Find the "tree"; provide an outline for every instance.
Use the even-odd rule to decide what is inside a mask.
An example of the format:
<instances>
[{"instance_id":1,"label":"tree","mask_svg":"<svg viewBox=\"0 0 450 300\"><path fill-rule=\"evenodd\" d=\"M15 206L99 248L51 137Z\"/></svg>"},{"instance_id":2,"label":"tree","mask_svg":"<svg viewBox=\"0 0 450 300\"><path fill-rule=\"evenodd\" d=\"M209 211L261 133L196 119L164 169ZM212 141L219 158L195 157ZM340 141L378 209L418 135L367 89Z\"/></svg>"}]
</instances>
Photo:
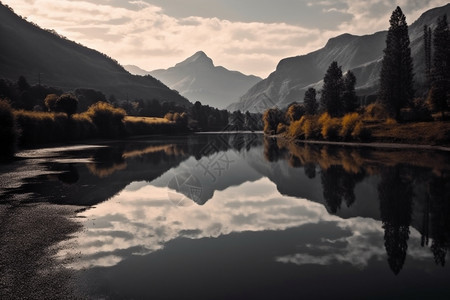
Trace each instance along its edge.
<instances>
[{"instance_id":1,"label":"tree","mask_svg":"<svg viewBox=\"0 0 450 300\"><path fill-rule=\"evenodd\" d=\"M305 114L308 115L314 115L317 113L318 105L316 98L316 90L313 88L309 88L305 93L304 100Z\"/></svg>"},{"instance_id":2,"label":"tree","mask_svg":"<svg viewBox=\"0 0 450 300\"><path fill-rule=\"evenodd\" d=\"M257 122L257 118L254 114L253 116L249 111L246 111L244 115L244 127L245 129L253 131L253 130L257 130L258 126Z\"/></svg>"},{"instance_id":3,"label":"tree","mask_svg":"<svg viewBox=\"0 0 450 300\"><path fill-rule=\"evenodd\" d=\"M296 103L292 103L288 108L286 112L286 119L291 123L295 121L300 119L305 113L305 110L303 105Z\"/></svg>"},{"instance_id":4,"label":"tree","mask_svg":"<svg viewBox=\"0 0 450 300\"><path fill-rule=\"evenodd\" d=\"M17 83L19 90L20 91L22 92L27 90L31 87L30 86L25 77L24 76L20 76Z\"/></svg>"},{"instance_id":5,"label":"tree","mask_svg":"<svg viewBox=\"0 0 450 300\"><path fill-rule=\"evenodd\" d=\"M437 26L434 31L434 37L433 41L434 51L434 55L432 73L432 85L430 97L431 104L434 110L442 112L444 118L444 111L448 110L448 101L450 94L450 32L447 21L446 15L445 15L438 19Z\"/></svg>"},{"instance_id":6,"label":"tree","mask_svg":"<svg viewBox=\"0 0 450 300\"><path fill-rule=\"evenodd\" d=\"M333 117L341 116L343 111L341 95L343 90L342 69L338 65L336 61L333 61L329 67L325 75L321 98L321 106L323 110L327 112Z\"/></svg>"},{"instance_id":7,"label":"tree","mask_svg":"<svg viewBox=\"0 0 450 300\"><path fill-rule=\"evenodd\" d=\"M45 99L44 101L46 108L47 106L48 111L56 111L56 103L58 99L58 95L54 94L48 94Z\"/></svg>"},{"instance_id":8,"label":"tree","mask_svg":"<svg viewBox=\"0 0 450 300\"><path fill-rule=\"evenodd\" d=\"M56 108L58 111L65 112L69 118L70 117L77 111L78 100L74 95L70 94L63 94L57 99L56 104Z\"/></svg>"},{"instance_id":9,"label":"tree","mask_svg":"<svg viewBox=\"0 0 450 300\"><path fill-rule=\"evenodd\" d=\"M355 92L356 78L354 74L350 71L348 71L344 77L343 80L343 87L342 102L344 110L345 113L354 112L358 106L358 99Z\"/></svg>"},{"instance_id":10,"label":"tree","mask_svg":"<svg viewBox=\"0 0 450 300\"><path fill-rule=\"evenodd\" d=\"M238 111L234 111L231 115L231 119L230 122L232 126L232 128L236 131L242 130L244 127L244 122L245 124L244 117L244 116L240 110L236 110Z\"/></svg>"},{"instance_id":11,"label":"tree","mask_svg":"<svg viewBox=\"0 0 450 300\"><path fill-rule=\"evenodd\" d=\"M425 76L427 84L427 89L430 87L431 83L431 71L432 63L431 54L432 34L432 29L426 25L424 25L424 44L425 64Z\"/></svg>"},{"instance_id":12,"label":"tree","mask_svg":"<svg viewBox=\"0 0 450 300\"><path fill-rule=\"evenodd\" d=\"M390 115L398 119L400 118L400 109L411 103L414 95L413 86L413 62L411 56L410 42L408 32L408 27L405 16L399 6L393 12L390 19L390 27L387 35L386 42L380 75L380 82L379 99L388 111Z\"/></svg>"},{"instance_id":13,"label":"tree","mask_svg":"<svg viewBox=\"0 0 450 300\"><path fill-rule=\"evenodd\" d=\"M266 110L263 115L264 129L264 133L269 134L275 134L277 130L278 124L283 121L283 115L281 111L277 108L271 108L267 110Z\"/></svg>"}]
</instances>

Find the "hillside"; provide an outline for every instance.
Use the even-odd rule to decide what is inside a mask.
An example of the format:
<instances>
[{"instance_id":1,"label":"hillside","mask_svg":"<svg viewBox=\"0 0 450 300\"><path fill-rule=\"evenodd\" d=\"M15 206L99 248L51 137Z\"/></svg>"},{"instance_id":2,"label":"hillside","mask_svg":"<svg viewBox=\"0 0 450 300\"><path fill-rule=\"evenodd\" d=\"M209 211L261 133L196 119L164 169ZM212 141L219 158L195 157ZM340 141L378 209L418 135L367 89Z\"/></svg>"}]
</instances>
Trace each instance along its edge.
<instances>
[{"instance_id":1,"label":"hillside","mask_svg":"<svg viewBox=\"0 0 450 300\"><path fill-rule=\"evenodd\" d=\"M0 35L2 42L0 49L0 78L5 78L14 81L21 75L25 76L31 84L37 83L40 76L41 83L50 86L60 87L64 90L71 90L77 88L91 88L101 91L108 96L113 94L119 99L142 99L147 100L156 99L175 102L182 105L190 105L189 101L154 78L150 76L145 77L133 75L128 72L114 60L99 52L66 39L51 31L41 29L37 25L30 23L18 16L6 6L0 4Z\"/></svg>"},{"instance_id":2,"label":"hillside","mask_svg":"<svg viewBox=\"0 0 450 300\"><path fill-rule=\"evenodd\" d=\"M194 102L199 101L203 104L205 104L222 109L239 99L248 89L261 80L261 78L250 75L248 76L236 71L232 71L220 66L214 66L212 59L207 56L204 52L200 51L192 56L170 68L166 70L161 69L152 71L147 73L160 80L171 88L179 91L181 95L189 99ZM145 75L145 71L135 66L125 66L130 73Z\"/></svg>"},{"instance_id":3,"label":"hillside","mask_svg":"<svg viewBox=\"0 0 450 300\"><path fill-rule=\"evenodd\" d=\"M280 61L275 71L250 89L241 97L240 101L229 106L228 109L232 110L251 111L262 110L270 106L276 105L279 107L283 107L294 101L299 102L303 101L305 91L310 87L321 88L321 81L328 67L332 61L336 61L342 66L343 72L350 70L357 76L357 93L361 96L366 96L376 94L383 53L387 31L382 31L369 35L359 36L344 34L329 40L325 47L305 55L287 58ZM450 3L445 6L434 8L424 13L418 20L411 24L409 19L409 32L411 44L411 51L414 63L415 81L420 86L424 81L424 56L422 38L424 25L429 25L434 28L437 18L445 14L450 15ZM388 27L388 20L385 21Z\"/></svg>"}]
</instances>

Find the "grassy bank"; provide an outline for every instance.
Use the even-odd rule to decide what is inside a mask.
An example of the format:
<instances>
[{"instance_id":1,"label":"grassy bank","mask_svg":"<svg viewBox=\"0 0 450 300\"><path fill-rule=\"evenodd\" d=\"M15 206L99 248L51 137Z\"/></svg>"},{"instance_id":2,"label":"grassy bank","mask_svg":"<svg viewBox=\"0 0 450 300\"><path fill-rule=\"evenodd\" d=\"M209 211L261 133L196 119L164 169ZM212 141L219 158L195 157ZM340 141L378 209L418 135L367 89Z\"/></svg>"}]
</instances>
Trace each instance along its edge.
<instances>
[{"instance_id":1,"label":"grassy bank","mask_svg":"<svg viewBox=\"0 0 450 300\"><path fill-rule=\"evenodd\" d=\"M435 121L433 122L401 123L385 123L387 122L369 123L365 125L371 132L372 137L370 141L388 143L405 143L410 144L435 145L450 146L450 121Z\"/></svg>"},{"instance_id":2,"label":"grassy bank","mask_svg":"<svg viewBox=\"0 0 450 300\"><path fill-rule=\"evenodd\" d=\"M185 125L185 119L171 120L164 118L137 117L127 116L123 109L116 108L109 104L104 102L99 102L93 105L85 112L78 114L74 114L69 117L66 113L56 112L43 112L20 110L13 110L7 101L0 100L1 125L0 138L2 142L0 149L0 156L4 159L8 159L13 156L16 146L23 147L33 147L39 145L50 143L63 143L94 138L122 138L137 135L169 134L185 132L187 128Z\"/></svg>"},{"instance_id":3,"label":"grassy bank","mask_svg":"<svg viewBox=\"0 0 450 300\"><path fill-rule=\"evenodd\" d=\"M332 117L327 113L312 115L303 115L296 119L289 116L289 110L285 115L280 111L273 110L266 112L264 117L265 125L265 133L269 135L278 135L290 139L301 140L335 142L380 143L396 143L429 145L450 146L450 121L437 120L430 117L425 121L398 122L391 118L385 117L387 114L379 104L373 104L356 112L350 113L340 117Z\"/></svg>"}]
</instances>

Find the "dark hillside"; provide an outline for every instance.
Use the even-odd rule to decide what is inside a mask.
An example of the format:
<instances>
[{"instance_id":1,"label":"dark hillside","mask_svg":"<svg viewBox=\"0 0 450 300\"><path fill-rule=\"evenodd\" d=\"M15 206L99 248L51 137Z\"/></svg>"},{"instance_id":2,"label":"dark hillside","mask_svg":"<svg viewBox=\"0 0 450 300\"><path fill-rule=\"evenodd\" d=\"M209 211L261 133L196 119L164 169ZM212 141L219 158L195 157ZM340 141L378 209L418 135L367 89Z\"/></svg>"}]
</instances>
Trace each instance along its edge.
<instances>
[{"instance_id":1,"label":"dark hillside","mask_svg":"<svg viewBox=\"0 0 450 300\"><path fill-rule=\"evenodd\" d=\"M83 46L58 35L54 32L42 29L36 25L28 22L17 15L10 9L0 3L0 38L1 42L0 53L0 77L16 81L20 75L25 76L31 84L38 83L40 77L41 83L46 85L59 87L65 90L70 90L81 87L99 90L108 96L113 94L118 98L140 99L147 100L155 99L174 102L184 105L190 105L186 99L167 87L158 80L150 76L136 76L129 73L116 61L97 51Z\"/></svg>"}]
</instances>

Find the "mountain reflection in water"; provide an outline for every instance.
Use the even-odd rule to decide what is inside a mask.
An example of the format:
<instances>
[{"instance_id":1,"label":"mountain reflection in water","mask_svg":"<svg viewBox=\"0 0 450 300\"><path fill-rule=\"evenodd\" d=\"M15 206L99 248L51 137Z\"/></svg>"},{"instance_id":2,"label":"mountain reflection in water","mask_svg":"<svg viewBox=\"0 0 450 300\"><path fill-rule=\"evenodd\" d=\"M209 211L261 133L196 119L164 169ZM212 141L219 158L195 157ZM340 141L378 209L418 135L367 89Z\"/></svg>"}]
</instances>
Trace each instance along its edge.
<instances>
[{"instance_id":1,"label":"mountain reflection in water","mask_svg":"<svg viewBox=\"0 0 450 300\"><path fill-rule=\"evenodd\" d=\"M318 283L310 278L333 278L340 287L347 277L362 283L358 295L385 295L383 290L371 290L363 281L377 280L396 289L395 282L384 273L394 274L418 296L430 287L438 287L436 292L450 294L442 283L450 273L444 267L450 239L450 158L447 152L363 148L295 143L256 134L213 134L148 141L141 140L122 142L80 153L68 153L69 157L89 157L88 161L81 163L48 162L46 166L56 174L29 179L20 191L34 193L33 201L49 201L59 204L88 205L79 215L84 230L62 244L58 258L69 266L82 271L80 284L92 297L158 297L165 293L167 297L179 297L182 289L205 296L222 284L229 286L223 297L234 297L239 289L246 289L250 295L268 297L281 288L290 295L316 290ZM180 285L180 290L162 288L172 279ZM201 279L208 288L200 292L194 286ZM300 270L319 277L305 278ZM146 278L150 284L127 278ZM420 286L414 278L423 278ZM243 288L241 281L250 284ZM310 281L309 289L304 286Z\"/></svg>"}]
</instances>

